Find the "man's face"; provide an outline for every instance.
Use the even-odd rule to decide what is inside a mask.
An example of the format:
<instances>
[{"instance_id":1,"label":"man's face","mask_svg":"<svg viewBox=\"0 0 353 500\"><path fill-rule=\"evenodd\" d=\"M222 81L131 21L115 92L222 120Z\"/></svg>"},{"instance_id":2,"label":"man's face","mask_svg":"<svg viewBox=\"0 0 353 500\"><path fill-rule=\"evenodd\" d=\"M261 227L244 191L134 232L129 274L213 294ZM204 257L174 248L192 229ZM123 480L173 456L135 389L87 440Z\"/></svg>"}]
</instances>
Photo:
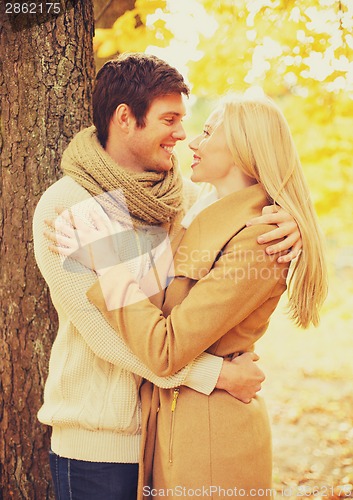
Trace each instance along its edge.
<instances>
[{"instance_id":1,"label":"man's face","mask_svg":"<svg viewBox=\"0 0 353 500\"><path fill-rule=\"evenodd\" d=\"M180 140L184 140L186 136L182 124L182 120L185 115L185 107L181 94L171 94L154 99L146 115L144 128L138 128L135 123L128 136L126 145L128 150L129 160L130 166L136 171L147 171L164 172L170 170L173 164L171 160L175 144Z\"/></svg>"}]
</instances>

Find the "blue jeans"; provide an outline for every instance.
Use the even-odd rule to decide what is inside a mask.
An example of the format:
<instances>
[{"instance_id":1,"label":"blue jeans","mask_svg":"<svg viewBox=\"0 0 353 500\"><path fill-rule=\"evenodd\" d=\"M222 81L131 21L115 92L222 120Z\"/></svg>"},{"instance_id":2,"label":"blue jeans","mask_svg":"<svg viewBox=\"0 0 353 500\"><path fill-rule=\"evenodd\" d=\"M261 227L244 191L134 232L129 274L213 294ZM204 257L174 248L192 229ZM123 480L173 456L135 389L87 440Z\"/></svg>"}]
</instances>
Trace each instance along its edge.
<instances>
[{"instance_id":1,"label":"blue jeans","mask_svg":"<svg viewBox=\"0 0 353 500\"><path fill-rule=\"evenodd\" d=\"M60 457L50 450L50 465L53 482L54 484L55 496L57 500L136 500L137 492L138 464L110 463L90 462Z\"/></svg>"}]
</instances>

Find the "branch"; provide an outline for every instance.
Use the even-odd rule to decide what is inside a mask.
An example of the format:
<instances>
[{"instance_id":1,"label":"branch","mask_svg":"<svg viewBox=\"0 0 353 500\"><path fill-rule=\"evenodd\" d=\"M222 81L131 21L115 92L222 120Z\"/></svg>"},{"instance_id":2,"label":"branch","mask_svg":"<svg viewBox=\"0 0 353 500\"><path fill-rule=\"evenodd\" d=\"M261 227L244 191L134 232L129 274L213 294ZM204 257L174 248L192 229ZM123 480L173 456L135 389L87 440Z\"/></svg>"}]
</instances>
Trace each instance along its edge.
<instances>
[{"instance_id":1,"label":"branch","mask_svg":"<svg viewBox=\"0 0 353 500\"><path fill-rule=\"evenodd\" d=\"M95 20L95 23L97 23L102 16L103 16L105 12L109 7L112 4L113 0L108 0L104 7L101 10L97 16Z\"/></svg>"}]
</instances>

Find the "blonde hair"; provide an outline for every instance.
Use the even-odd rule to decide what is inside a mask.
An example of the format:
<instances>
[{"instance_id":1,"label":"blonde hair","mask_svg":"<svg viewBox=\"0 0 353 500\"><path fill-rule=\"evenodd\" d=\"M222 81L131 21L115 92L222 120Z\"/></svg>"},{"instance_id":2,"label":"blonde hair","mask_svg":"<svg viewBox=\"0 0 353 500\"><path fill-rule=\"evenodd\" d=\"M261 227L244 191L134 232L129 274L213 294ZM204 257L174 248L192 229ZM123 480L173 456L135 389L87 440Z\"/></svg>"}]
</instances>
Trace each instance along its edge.
<instances>
[{"instance_id":1,"label":"blonde hair","mask_svg":"<svg viewBox=\"0 0 353 500\"><path fill-rule=\"evenodd\" d=\"M303 250L296 262L288 284L289 304L289 313L291 318L298 325L306 329L312 322L316 327L319 322L319 312L327 294L327 274L323 246L323 238L319 228L317 218L299 158L287 121L279 108L267 97L255 98L233 97L223 103L223 120L227 142L233 156L235 164L247 175L261 183L274 204L278 204L294 217L300 229L303 245Z\"/></svg>"}]
</instances>

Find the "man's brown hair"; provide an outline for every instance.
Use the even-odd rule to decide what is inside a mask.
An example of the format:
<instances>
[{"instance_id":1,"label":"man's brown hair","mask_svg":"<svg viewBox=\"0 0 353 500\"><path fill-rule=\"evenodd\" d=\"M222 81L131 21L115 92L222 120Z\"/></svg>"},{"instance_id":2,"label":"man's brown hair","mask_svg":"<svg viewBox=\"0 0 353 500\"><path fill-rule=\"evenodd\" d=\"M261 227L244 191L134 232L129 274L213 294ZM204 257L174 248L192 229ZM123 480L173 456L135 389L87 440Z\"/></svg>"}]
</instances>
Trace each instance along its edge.
<instances>
[{"instance_id":1,"label":"man's brown hair","mask_svg":"<svg viewBox=\"0 0 353 500\"><path fill-rule=\"evenodd\" d=\"M175 93L189 96L189 89L180 73L174 68L164 61L155 56L141 53L122 54L116 59L106 62L96 76L96 82L93 94L93 121L97 130L98 138L104 148L107 143L109 123L118 105L124 103L129 106L137 122L137 126L143 128L145 124L145 117L152 102L155 98Z\"/></svg>"}]
</instances>

